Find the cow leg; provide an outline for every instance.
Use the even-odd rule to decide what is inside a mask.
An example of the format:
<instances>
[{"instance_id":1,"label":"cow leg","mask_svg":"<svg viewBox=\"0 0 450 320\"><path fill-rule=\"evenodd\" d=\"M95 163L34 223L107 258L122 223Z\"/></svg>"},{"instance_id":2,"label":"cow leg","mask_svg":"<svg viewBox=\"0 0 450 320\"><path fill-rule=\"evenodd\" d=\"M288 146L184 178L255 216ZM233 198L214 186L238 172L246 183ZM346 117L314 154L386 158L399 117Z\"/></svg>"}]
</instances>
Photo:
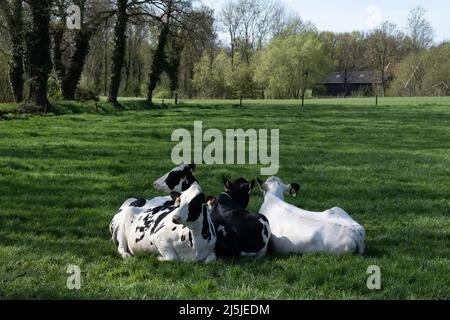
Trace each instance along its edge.
<instances>
[{"instance_id":1,"label":"cow leg","mask_svg":"<svg viewBox=\"0 0 450 320\"><path fill-rule=\"evenodd\" d=\"M128 247L127 240L124 233L119 226L117 241L118 239L118 251L122 258L123 259L127 259L131 257L131 255L128 251Z\"/></svg>"},{"instance_id":2,"label":"cow leg","mask_svg":"<svg viewBox=\"0 0 450 320\"><path fill-rule=\"evenodd\" d=\"M179 260L177 254L171 245L165 241L161 239L160 241L157 241L156 245L160 254L158 258L159 261L172 261Z\"/></svg>"}]
</instances>

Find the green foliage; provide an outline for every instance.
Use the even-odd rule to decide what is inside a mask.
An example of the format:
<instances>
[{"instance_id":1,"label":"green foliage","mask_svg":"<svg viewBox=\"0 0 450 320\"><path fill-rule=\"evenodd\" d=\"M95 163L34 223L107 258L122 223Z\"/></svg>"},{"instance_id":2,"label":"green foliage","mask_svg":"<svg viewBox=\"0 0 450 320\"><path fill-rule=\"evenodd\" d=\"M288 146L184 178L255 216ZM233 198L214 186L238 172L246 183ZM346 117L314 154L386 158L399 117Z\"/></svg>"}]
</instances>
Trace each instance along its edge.
<instances>
[{"instance_id":1,"label":"green foliage","mask_svg":"<svg viewBox=\"0 0 450 320\"><path fill-rule=\"evenodd\" d=\"M445 43L437 47L433 48L425 54L426 68L427 72L424 81L424 85L429 94L438 95L449 95L450 93L449 86L450 88L450 43ZM441 85L439 84L445 83L447 87Z\"/></svg>"},{"instance_id":2,"label":"green foliage","mask_svg":"<svg viewBox=\"0 0 450 320\"><path fill-rule=\"evenodd\" d=\"M8 60L7 56L0 53L0 103L8 102L12 102L14 100L12 95L10 81L8 75Z\"/></svg>"},{"instance_id":3,"label":"green foliage","mask_svg":"<svg viewBox=\"0 0 450 320\"><path fill-rule=\"evenodd\" d=\"M193 83L194 88L197 92L198 96L209 98L215 97L224 98L233 98L233 90L231 80L231 60L225 51L222 51L211 60L211 55L207 53L201 59L195 68Z\"/></svg>"},{"instance_id":4,"label":"green foliage","mask_svg":"<svg viewBox=\"0 0 450 320\"><path fill-rule=\"evenodd\" d=\"M81 87L77 87L75 91L75 100L84 102L85 101L99 101L99 98L92 90Z\"/></svg>"},{"instance_id":5,"label":"green foliage","mask_svg":"<svg viewBox=\"0 0 450 320\"><path fill-rule=\"evenodd\" d=\"M161 87L157 87L159 88L156 88L154 94L153 93L154 98L159 99L172 99L174 95L173 94L170 90Z\"/></svg>"},{"instance_id":6,"label":"green foliage","mask_svg":"<svg viewBox=\"0 0 450 320\"><path fill-rule=\"evenodd\" d=\"M310 100L304 109L298 108L298 101L248 101L243 109L236 109L230 101L194 101L167 109L115 112L113 106L108 114L71 114L54 117L32 117L27 120L0 121L0 192L1 196L0 225L0 298L103 299L446 299L450 297L449 274L450 229L448 191L450 187L448 145L450 138L450 98L388 98L379 100L383 106L374 107L374 99ZM207 128L272 128L274 123L283 124L280 137L280 177L284 180L302 183L302 192L297 198L287 197L288 202L308 210L323 210L336 206L343 208L367 228L367 254L362 257L350 255L341 257L318 255L271 256L261 259L220 260L211 264L159 262L154 256L143 256L122 261L110 239L108 224L122 202L129 197L150 198L161 195L150 187L153 180L172 167L170 135L174 129L188 127L200 116ZM224 166L198 167L196 175L207 193L217 195L222 191L221 176L256 178L260 166ZM82 272L82 288L78 292L66 289L68 263L79 265ZM381 266L382 291L367 290L367 268L371 265ZM250 211L257 212L263 196L256 190L251 194ZM144 99L119 101L126 109L146 103ZM61 102L82 107L93 107L93 103Z\"/></svg>"},{"instance_id":7,"label":"green foliage","mask_svg":"<svg viewBox=\"0 0 450 320\"><path fill-rule=\"evenodd\" d=\"M313 34L305 33L291 36L285 39L280 39L272 41L267 50L263 52L258 62L255 77L256 81L261 88L265 88L268 97L275 98L291 98L296 99L300 97L305 87L309 88L326 75L330 68L331 63L326 56L321 41Z\"/></svg>"},{"instance_id":8,"label":"green foliage","mask_svg":"<svg viewBox=\"0 0 450 320\"><path fill-rule=\"evenodd\" d=\"M49 75L47 87L48 89L47 93L49 98L53 100L58 100L62 99L61 84L55 72L53 72Z\"/></svg>"}]
</instances>

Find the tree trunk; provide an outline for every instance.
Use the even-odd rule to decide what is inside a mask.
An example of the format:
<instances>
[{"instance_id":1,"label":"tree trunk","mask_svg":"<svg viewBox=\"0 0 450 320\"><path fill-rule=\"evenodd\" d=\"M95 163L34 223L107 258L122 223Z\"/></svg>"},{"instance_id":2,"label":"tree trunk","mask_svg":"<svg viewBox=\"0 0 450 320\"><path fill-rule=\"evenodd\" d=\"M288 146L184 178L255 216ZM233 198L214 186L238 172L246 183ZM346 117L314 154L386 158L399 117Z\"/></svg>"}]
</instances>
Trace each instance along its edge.
<instances>
[{"instance_id":1,"label":"tree trunk","mask_svg":"<svg viewBox=\"0 0 450 320\"><path fill-rule=\"evenodd\" d=\"M89 52L89 43L92 33L89 31L83 30L79 30L76 34L74 39L75 43L75 49L70 62L69 68L64 79L62 83L62 92L64 100L75 100L75 92L81 77L86 58Z\"/></svg>"},{"instance_id":2,"label":"tree trunk","mask_svg":"<svg viewBox=\"0 0 450 320\"><path fill-rule=\"evenodd\" d=\"M158 38L158 42L156 50L154 55L148 82L148 87L147 100L152 104L153 91L154 91L162 73L164 71L166 58L165 55L165 48L169 31L169 27L165 25L162 29L160 34Z\"/></svg>"},{"instance_id":3,"label":"tree trunk","mask_svg":"<svg viewBox=\"0 0 450 320\"><path fill-rule=\"evenodd\" d=\"M114 32L114 47L112 55L111 80L109 89L108 102L112 103L117 104L118 91L120 87L121 81L121 76L126 50L126 32L128 20L127 7L127 0L117 0L117 19Z\"/></svg>"},{"instance_id":4,"label":"tree trunk","mask_svg":"<svg viewBox=\"0 0 450 320\"><path fill-rule=\"evenodd\" d=\"M31 14L31 24L30 29L27 33L26 38L26 56L27 68L29 76L29 94L28 101L36 106L39 111L48 112L55 112L55 110L48 101L47 94L47 83L51 66L50 55L50 34L49 30L50 12L50 0L34 0L29 3Z\"/></svg>"},{"instance_id":5,"label":"tree trunk","mask_svg":"<svg viewBox=\"0 0 450 320\"><path fill-rule=\"evenodd\" d=\"M23 37L23 11L22 0L14 0L11 5L11 14L8 18L8 27L10 31L11 47L11 59L9 65L9 77L12 91L16 102L22 102L24 93L24 82L23 78L24 70L23 60L24 56Z\"/></svg>"}]
</instances>

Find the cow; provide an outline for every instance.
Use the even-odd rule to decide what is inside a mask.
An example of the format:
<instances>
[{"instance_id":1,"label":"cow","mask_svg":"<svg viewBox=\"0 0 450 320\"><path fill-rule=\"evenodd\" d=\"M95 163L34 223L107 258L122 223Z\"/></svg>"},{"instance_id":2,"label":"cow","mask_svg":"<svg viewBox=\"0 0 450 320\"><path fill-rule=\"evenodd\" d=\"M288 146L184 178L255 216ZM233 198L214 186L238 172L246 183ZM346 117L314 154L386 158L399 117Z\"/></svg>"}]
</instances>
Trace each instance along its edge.
<instances>
[{"instance_id":1,"label":"cow","mask_svg":"<svg viewBox=\"0 0 450 320\"><path fill-rule=\"evenodd\" d=\"M113 241L118 247L118 251L123 260L142 253L150 253L158 255L158 259L162 261L211 262L216 259L215 248L217 237L211 218L210 206L206 201L212 197L206 198L198 183L194 183L181 194L171 193L173 199L155 207L149 209L145 207L146 200L137 200L129 203L128 207L124 207L114 218L110 226Z\"/></svg>"},{"instance_id":2,"label":"cow","mask_svg":"<svg viewBox=\"0 0 450 320\"><path fill-rule=\"evenodd\" d=\"M196 178L192 175L195 170L195 164L183 164L171 170L171 171L155 181L153 185L155 189L161 191L169 193L174 191L180 193L188 189L194 182L198 182Z\"/></svg>"},{"instance_id":3,"label":"cow","mask_svg":"<svg viewBox=\"0 0 450 320\"><path fill-rule=\"evenodd\" d=\"M258 178L258 183L264 195L264 201L260 209L260 213L266 217L271 225L272 235L270 241L270 247L275 253L284 254L294 254L323 253L337 255L351 253L364 254L364 247L365 229L348 215L343 209L337 207L321 212L311 212L296 207L284 201L284 194L291 193L294 197L300 189L300 185L296 183L289 184L285 184L277 177L269 177L265 183Z\"/></svg>"},{"instance_id":4,"label":"cow","mask_svg":"<svg viewBox=\"0 0 450 320\"><path fill-rule=\"evenodd\" d=\"M250 182L243 178L240 178L233 182L224 178L225 191L218 196L214 202L210 204L212 208L212 220L217 233L216 254L222 257L249 257L260 258L266 255L268 245L271 234L271 229L268 221L265 216L258 214L251 214L247 209L249 201L249 195L255 185L255 180Z\"/></svg>"}]
</instances>

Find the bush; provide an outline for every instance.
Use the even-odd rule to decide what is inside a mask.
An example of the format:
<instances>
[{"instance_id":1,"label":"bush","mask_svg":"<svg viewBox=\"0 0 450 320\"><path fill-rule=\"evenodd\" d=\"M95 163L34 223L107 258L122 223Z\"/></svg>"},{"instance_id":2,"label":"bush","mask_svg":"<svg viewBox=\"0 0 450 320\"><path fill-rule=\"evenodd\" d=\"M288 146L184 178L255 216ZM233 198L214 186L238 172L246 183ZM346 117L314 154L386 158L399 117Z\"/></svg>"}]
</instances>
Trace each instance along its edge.
<instances>
[{"instance_id":1,"label":"bush","mask_svg":"<svg viewBox=\"0 0 450 320\"><path fill-rule=\"evenodd\" d=\"M60 82L54 72L52 72L49 76L47 83L48 85L48 92L47 90L48 97L54 100L60 100L62 99L62 95Z\"/></svg>"},{"instance_id":2,"label":"bush","mask_svg":"<svg viewBox=\"0 0 450 320\"><path fill-rule=\"evenodd\" d=\"M156 89L153 95L154 98L161 99L172 99L173 97L173 93L169 91L171 90L165 89Z\"/></svg>"},{"instance_id":3,"label":"bush","mask_svg":"<svg viewBox=\"0 0 450 320\"><path fill-rule=\"evenodd\" d=\"M85 88L79 87L76 90L75 95L75 99L78 101L99 101L99 97L91 90Z\"/></svg>"}]
</instances>

